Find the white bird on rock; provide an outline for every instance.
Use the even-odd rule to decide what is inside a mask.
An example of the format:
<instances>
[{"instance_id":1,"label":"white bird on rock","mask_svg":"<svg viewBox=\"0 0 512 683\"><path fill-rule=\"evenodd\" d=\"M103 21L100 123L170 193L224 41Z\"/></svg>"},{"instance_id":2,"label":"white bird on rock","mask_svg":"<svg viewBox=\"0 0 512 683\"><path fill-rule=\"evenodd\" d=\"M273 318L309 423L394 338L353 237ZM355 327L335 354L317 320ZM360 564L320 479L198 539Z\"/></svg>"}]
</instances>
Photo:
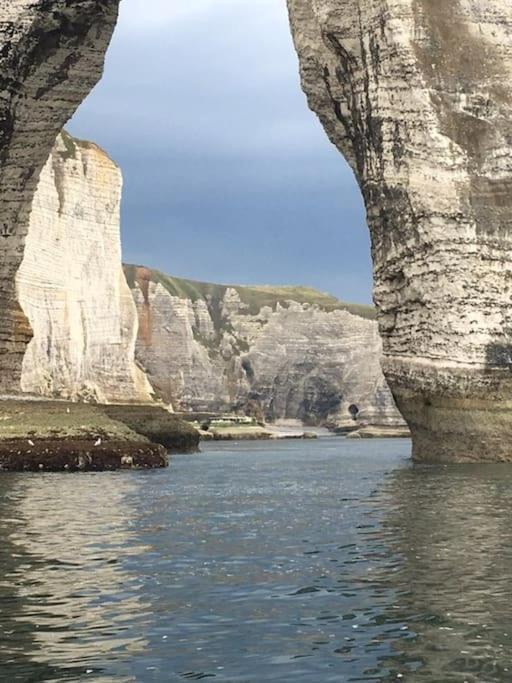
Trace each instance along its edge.
<instances>
[{"instance_id":1,"label":"white bird on rock","mask_svg":"<svg viewBox=\"0 0 512 683\"><path fill-rule=\"evenodd\" d=\"M35 443L33 441L29 439L28 442L29 445L31 446L35 446Z\"/></svg>"},{"instance_id":2,"label":"white bird on rock","mask_svg":"<svg viewBox=\"0 0 512 683\"><path fill-rule=\"evenodd\" d=\"M101 438L98 438L96 442L94 444L95 447L100 446L102 442Z\"/></svg>"}]
</instances>

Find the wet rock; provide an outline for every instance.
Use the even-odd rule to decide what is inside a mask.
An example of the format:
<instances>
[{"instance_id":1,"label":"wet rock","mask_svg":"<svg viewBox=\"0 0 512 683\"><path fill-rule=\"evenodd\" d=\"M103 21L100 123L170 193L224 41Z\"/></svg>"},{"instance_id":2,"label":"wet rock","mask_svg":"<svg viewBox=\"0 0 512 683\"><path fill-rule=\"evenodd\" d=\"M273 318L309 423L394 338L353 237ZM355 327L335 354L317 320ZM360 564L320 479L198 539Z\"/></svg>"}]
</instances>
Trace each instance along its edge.
<instances>
[{"instance_id":1,"label":"wet rock","mask_svg":"<svg viewBox=\"0 0 512 683\"><path fill-rule=\"evenodd\" d=\"M199 433L190 426L158 407L144 405L112 406L70 403L64 401L16 400L0 400L0 468L5 470L32 471L91 471L164 467L168 464L167 454L193 452L198 449Z\"/></svg>"},{"instance_id":2,"label":"wet rock","mask_svg":"<svg viewBox=\"0 0 512 683\"><path fill-rule=\"evenodd\" d=\"M149 405L108 405L101 408L109 417L122 423L137 433L147 437L150 441L164 446L168 453L193 453L198 452L200 436L199 431L186 422L173 415L163 408Z\"/></svg>"},{"instance_id":3,"label":"wet rock","mask_svg":"<svg viewBox=\"0 0 512 683\"><path fill-rule=\"evenodd\" d=\"M108 471L126 469L151 469L167 467L168 463L166 451L162 446L151 444L109 441L96 448L92 441L37 439L34 447L27 447L26 440L0 440L0 471L33 472L75 472Z\"/></svg>"}]
</instances>

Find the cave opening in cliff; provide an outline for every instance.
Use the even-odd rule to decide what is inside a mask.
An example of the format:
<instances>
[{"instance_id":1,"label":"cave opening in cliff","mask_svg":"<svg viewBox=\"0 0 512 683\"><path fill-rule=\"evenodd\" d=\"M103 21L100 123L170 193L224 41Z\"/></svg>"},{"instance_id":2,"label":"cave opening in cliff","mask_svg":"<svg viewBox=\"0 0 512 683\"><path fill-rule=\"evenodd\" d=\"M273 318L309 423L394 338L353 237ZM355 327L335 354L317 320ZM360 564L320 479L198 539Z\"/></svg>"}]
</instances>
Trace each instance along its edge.
<instances>
[{"instance_id":1,"label":"cave opening in cliff","mask_svg":"<svg viewBox=\"0 0 512 683\"><path fill-rule=\"evenodd\" d=\"M356 420L360 412L360 411L359 407L355 404L351 404L348 410L353 419Z\"/></svg>"}]
</instances>

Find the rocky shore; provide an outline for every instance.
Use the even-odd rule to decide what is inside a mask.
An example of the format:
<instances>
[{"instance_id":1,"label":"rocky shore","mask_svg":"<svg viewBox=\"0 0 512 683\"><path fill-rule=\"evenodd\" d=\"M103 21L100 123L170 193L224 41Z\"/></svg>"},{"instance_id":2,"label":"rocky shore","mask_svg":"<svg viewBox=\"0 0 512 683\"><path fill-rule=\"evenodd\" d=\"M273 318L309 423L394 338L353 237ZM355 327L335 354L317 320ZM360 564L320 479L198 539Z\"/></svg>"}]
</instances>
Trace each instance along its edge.
<instances>
[{"instance_id":1,"label":"rocky shore","mask_svg":"<svg viewBox=\"0 0 512 683\"><path fill-rule=\"evenodd\" d=\"M120 405L112 406L70 403L62 401L18 400L0 400L0 470L9 471L100 471L124 469L154 469L168 466L168 453L198 451L199 435L197 431L162 408L149 405Z\"/></svg>"},{"instance_id":2,"label":"rocky shore","mask_svg":"<svg viewBox=\"0 0 512 683\"><path fill-rule=\"evenodd\" d=\"M0 441L0 471L23 472L61 472L108 471L132 469L151 469L168 467L168 459L165 449L157 444L120 441L108 441L97 446L92 440L64 439L54 440L37 438L32 447L26 439Z\"/></svg>"},{"instance_id":3,"label":"rocky shore","mask_svg":"<svg viewBox=\"0 0 512 683\"><path fill-rule=\"evenodd\" d=\"M400 426L393 427L383 426L382 427L376 426L366 426L351 432L346 435L346 438L353 439L372 439L395 438L411 438L411 432L407 426L400 427Z\"/></svg>"},{"instance_id":4,"label":"rocky shore","mask_svg":"<svg viewBox=\"0 0 512 683\"><path fill-rule=\"evenodd\" d=\"M333 426L329 428L321 428L307 425L299 420L280 420L268 423L255 421L256 419L233 414L229 415L217 415L210 413L179 413L179 418L188 423L198 431L201 441L226 441L314 439L324 436L337 436L355 439L362 438L366 439L373 438L385 439L390 438L410 438L410 431L405 424L388 425L358 424L355 420L345 423L343 427Z\"/></svg>"},{"instance_id":5,"label":"rocky shore","mask_svg":"<svg viewBox=\"0 0 512 683\"><path fill-rule=\"evenodd\" d=\"M175 454L194 453L198 451L199 443L199 432L193 426L159 406L151 405L107 405L100 408L111 420L119 421L136 433L143 436L152 442L163 446L168 454Z\"/></svg>"},{"instance_id":6,"label":"rocky shore","mask_svg":"<svg viewBox=\"0 0 512 683\"><path fill-rule=\"evenodd\" d=\"M207 431L203 430L200 431L200 438L204 441L238 441L261 440L317 439L317 435L312 432L298 432L294 433L288 432L282 432L273 428L264 426L265 427L240 427L220 428L212 429Z\"/></svg>"}]
</instances>

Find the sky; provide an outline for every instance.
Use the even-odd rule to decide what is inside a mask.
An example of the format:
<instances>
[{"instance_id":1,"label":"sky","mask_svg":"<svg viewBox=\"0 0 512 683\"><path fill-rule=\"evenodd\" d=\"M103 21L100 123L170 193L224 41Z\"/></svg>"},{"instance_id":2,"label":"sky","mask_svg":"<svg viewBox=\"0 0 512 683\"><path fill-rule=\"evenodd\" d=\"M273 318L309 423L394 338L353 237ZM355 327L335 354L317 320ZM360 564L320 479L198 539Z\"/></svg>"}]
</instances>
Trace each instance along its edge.
<instances>
[{"instance_id":1,"label":"sky","mask_svg":"<svg viewBox=\"0 0 512 683\"><path fill-rule=\"evenodd\" d=\"M371 301L371 271L368 235L360 193L347 163L330 143L300 89L298 65L288 26L286 0L122 0L120 18L107 59L104 77L66 128L74 135L98 143L121 166L124 177L122 233L124 261L155 267L169 274L198 280L237 284L298 284L312 286L345 300L365 303Z\"/></svg>"}]
</instances>

